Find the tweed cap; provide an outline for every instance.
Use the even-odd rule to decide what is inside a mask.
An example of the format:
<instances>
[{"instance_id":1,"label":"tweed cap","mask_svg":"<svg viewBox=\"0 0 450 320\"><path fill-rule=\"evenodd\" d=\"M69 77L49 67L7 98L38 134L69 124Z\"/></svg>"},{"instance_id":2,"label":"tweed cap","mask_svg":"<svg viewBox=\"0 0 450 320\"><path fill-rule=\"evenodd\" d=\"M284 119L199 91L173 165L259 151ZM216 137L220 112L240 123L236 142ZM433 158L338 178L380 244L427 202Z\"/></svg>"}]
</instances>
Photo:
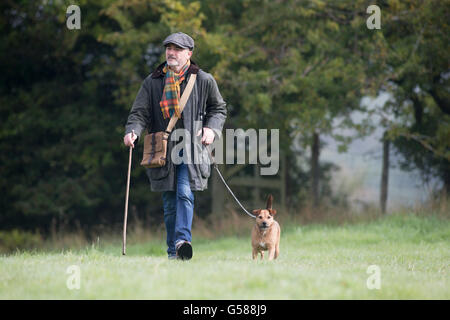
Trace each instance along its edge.
<instances>
[{"instance_id":1,"label":"tweed cap","mask_svg":"<svg viewBox=\"0 0 450 320\"><path fill-rule=\"evenodd\" d=\"M191 50L191 52L194 48L194 41L190 36L186 34L181 32L170 34L163 42L164 47L170 43L174 44L182 48Z\"/></svg>"}]
</instances>

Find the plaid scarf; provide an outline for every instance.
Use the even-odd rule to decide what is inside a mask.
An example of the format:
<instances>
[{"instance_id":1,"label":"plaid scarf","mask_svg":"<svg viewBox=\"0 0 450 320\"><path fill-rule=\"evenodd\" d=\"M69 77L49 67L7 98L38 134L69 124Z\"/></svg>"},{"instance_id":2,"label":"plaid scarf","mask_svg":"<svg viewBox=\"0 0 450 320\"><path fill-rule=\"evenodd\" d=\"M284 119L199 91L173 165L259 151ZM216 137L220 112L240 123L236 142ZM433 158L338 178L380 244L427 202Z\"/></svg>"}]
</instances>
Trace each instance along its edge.
<instances>
[{"instance_id":1,"label":"plaid scarf","mask_svg":"<svg viewBox=\"0 0 450 320\"><path fill-rule=\"evenodd\" d=\"M164 119L170 118L174 111L178 118L181 118L180 105L179 107L180 93L180 86L181 82L185 79L185 74L188 69L190 65L189 59L178 74L173 71L167 66L167 62L162 71L165 73L165 84L160 105L163 115Z\"/></svg>"}]
</instances>

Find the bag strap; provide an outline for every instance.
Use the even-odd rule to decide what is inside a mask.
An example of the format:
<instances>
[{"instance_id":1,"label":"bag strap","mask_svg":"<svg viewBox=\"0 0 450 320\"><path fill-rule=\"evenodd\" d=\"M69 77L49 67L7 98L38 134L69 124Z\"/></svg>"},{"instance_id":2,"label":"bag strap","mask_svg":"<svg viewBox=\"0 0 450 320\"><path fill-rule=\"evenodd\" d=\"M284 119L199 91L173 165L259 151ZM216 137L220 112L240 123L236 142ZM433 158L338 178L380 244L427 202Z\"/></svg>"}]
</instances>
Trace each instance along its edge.
<instances>
[{"instance_id":1,"label":"bag strap","mask_svg":"<svg viewBox=\"0 0 450 320\"><path fill-rule=\"evenodd\" d=\"M181 95L180 102L180 115L183 110L191 93L196 80L197 74L191 74L188 82L182 96ZM167 127L166 132L170 134L176 123L179 118L174 113L171 118Z\"/></svg>"}]
</instances>

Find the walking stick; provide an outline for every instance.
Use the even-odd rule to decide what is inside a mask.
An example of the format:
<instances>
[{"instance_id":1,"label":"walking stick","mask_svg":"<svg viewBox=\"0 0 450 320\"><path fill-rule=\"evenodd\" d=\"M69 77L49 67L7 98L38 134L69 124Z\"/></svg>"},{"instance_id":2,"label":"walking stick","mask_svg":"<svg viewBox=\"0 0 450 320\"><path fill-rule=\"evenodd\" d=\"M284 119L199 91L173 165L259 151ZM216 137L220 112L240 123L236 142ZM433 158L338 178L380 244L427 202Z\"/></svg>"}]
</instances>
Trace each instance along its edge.
<instances>
[{"instance_id":1,"label":"walking stick","mask_svg":"<svg viewBox=\"0 0 450 320\"><path fill-rule=\"evenodd\" d=\"M132 155L132 151L133 147L131 146L130 145L129 156L129 163L128 167L127 184L126 194L125 209L124 217L123 236L123 247L122 254L126 256L126 235L127 223L128 203L129 194L130 180L131 167Z\"/></svg>"}]
</instances>

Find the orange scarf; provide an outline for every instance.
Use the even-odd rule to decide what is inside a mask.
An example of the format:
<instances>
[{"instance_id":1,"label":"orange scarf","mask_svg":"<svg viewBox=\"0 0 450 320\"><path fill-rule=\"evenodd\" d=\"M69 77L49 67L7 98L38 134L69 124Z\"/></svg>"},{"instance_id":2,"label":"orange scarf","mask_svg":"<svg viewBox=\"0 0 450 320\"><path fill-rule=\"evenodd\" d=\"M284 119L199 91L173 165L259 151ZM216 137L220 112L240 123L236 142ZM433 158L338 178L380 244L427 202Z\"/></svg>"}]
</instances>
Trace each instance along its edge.
<instances>
[{"instance_id":1,"label":"orange scarf","mask_svg":"<svg viewBox=\"0 0 450 320\"><path fill-rule=\"evenodd\" d=\"M179 103L180 97L180 85L185 78L186 72L191 64L189 59L178 74L171 70L167 64L164 66L163 71L165 74L165 84L160 105L163 115L164 119L170 118L174 112L177 117L181 119L181 115Z\"/></svg>"}]
</instances>

